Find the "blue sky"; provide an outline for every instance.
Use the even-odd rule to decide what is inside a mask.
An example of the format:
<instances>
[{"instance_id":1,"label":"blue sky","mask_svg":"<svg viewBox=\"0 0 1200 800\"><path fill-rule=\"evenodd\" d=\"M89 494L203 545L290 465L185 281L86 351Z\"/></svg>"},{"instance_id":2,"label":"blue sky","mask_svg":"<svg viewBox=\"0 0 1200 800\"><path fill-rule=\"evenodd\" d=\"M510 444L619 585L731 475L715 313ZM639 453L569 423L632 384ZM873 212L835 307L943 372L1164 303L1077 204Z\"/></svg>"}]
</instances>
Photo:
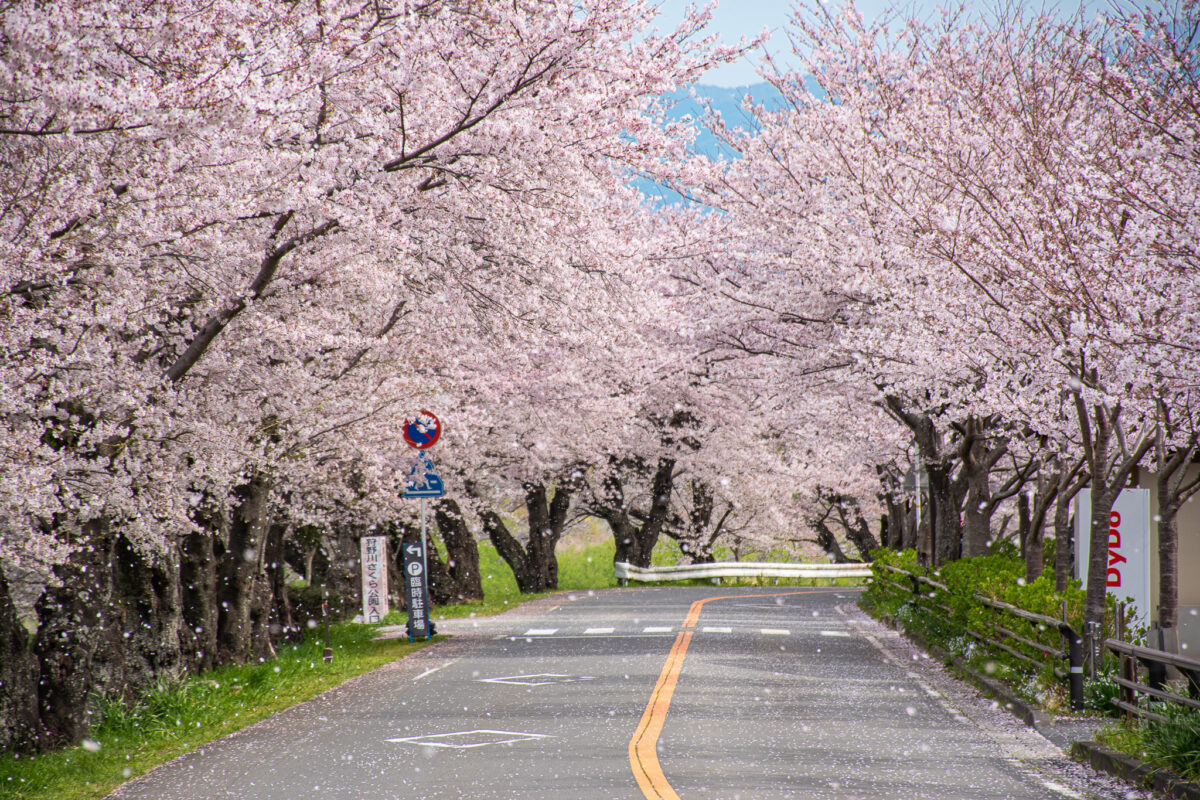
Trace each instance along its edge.
<instances>
[{"instance_id":1,"label":"blue sky","mask_svg":"<svg viewBox=\"0 0 1200 800\"><path fill-rule=\"evenodd\" d=\"M714 13L710 27L725 42L733 44L742 36L754 37L765 27L774 33L774 39L768 46L773 54L786 53L789 47L783 32L791 15L792 0L721 0ZM941 6L958 4L954 0L859 0L854 5L869 23L884 13L892 6L924 16L934 13ZM740 63L723 66L706 74L701 83L726 87L747 86L759 82L752 59L745 59ZM683 16L684 10L688 5L706 5L702 0L662 0L658 26L663 31L672 30ZM1057 7L1078 8L1078 0L1044 0L1044 6L1051 8ZM984 0L967 0L966 8L989 10L995 4ZM836 7L842 5L842 0L829 0L829 5ZM1026 4L1040 7L1043 3L1035 0Z\"/></svg>"}]
</instances>

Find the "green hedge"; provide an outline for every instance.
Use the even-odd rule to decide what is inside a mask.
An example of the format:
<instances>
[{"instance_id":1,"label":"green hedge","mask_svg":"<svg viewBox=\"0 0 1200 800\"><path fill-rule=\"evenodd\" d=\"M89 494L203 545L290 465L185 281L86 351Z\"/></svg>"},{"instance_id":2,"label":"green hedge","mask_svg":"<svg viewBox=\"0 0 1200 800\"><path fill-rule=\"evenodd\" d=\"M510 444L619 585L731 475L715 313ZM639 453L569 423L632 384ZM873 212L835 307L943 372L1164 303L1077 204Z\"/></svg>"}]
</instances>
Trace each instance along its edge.
<instances>
[{"instance_id":1,"label":"green hedge","mask_svg":"<svg viewBox=\"0 0 1200 800\"><path fill-rule=\"evenodd\" d=\"M1057 620L1065 618L1074 631L1082 633L1084 593L1076 580L1064 593L1055 591L1053 575L1047 572L1031 583L1024 580L1025 566L1023 560L1011 553L960 559L931 572L918 565L915 551L878 550L874 553L873 578L861 601L863 608L876 617L891 620L907 632L957 656L984 673L1004 681L1027 700L1051 710L1067 707L1066 661L1060 657L1066 646L1056 626L1035 624L982 603L979 598L998 601ZM910 580L884 568L885 564L924 576L947 587L945 591L933 591L923 583L920 598L914 595ZM1093 708L1111 713L1107 681L1099 680L1087 688L1087 701ZM1114 607L1110 597L1105 629L1112 632ZM1108 656L1099 668L1102 676L1116 668ZM997 639L1024 659L985 640Z\"/></svg>"}]
</instances>

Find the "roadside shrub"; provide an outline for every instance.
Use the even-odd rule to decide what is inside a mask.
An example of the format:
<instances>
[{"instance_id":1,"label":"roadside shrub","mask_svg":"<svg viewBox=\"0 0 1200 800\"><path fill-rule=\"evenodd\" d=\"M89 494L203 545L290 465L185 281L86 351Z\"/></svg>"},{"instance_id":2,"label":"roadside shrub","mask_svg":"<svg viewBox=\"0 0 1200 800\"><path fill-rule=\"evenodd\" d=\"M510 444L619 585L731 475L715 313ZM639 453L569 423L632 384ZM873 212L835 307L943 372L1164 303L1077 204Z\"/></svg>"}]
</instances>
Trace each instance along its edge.
<instances>
[{"instance_id":1,"label":"roadside shrub","mask_svg":"<svg viewBox=\"0 0 1200 800\"><path fill-rule=\"evenodd\" d=\"M1115 681L1114 673L1110 671L1102 674L1097 674L1096 680L1086 681L1084 687L1084 700L1087 708L1105 714L1113 714L1117 713L1112 703L1113 699L1119 697L1120 687Z\"/></svg>"},{"instance_id":2,"label":"roadside shrub","mask_svg":"<svg viewBox=\"0 0 1200 800\"><path fill-rule=\"evenodd\" d=\"M1057 622L1031 622L1002 609L992 607L981 600L1004 603L1054 620L1065 619L1075 632L1081 633L1085 593L1075 581L1065 592L1056 592L1052 574L1045 573L1033 581L1025 581L1025 563L1010 547L989 555L958 560L932 571L918 566L916 552L881 549L874 553L873 578L861 601L862 608L878 618L894 620L900 628L934 646L949 651L985 674L1004 681L1025 698L1047 709L1064 706L1067 662L1060 656L1066 647ZM921 583L919 596L915 595L909 578L886 569L885 565L899 568L944 585L940 590ZM1095 709L1114 713L1103 697L1111 688L1100 685L1092 691ZM1115 605L1109 597L1105 629L1112 632ZM1107 656L1098 666L1102 674L1116 667ZM1002 642L1006 647L997 647L987 640Z\"/></svg>"},{"instance_id":3,"label":"roadside shrub","mask_svg":"<svg viewBox=\"0 0 1200 800\"><path fill-rule=\"evenodd\" d=\"M1152 761L1169 767L1186 780L1200 781L1200 710L1190 709L1177 705L1165 706L1157 711L1168 718L1168 722L1148 721L1140 732L1142 746Z\"/></svg>"}]
</instances>

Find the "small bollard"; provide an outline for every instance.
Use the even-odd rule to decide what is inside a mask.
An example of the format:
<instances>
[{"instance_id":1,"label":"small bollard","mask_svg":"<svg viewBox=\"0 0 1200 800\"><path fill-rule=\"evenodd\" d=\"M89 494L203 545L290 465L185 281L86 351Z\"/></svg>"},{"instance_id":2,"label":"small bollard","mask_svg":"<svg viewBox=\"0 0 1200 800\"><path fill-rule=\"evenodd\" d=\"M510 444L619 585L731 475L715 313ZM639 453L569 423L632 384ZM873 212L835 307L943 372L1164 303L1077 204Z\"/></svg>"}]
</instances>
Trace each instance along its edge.
<instances>
[{"instance_id":1,"label":"small bollard","mask_svg":"<svg viewBox=\"0 0 1200 800\"><path fill-rule=\"evenodd\" d=\"M330 631L327 609L328 600L324 599L322 605L322 614L324 625L325 646L323 653L323 662L327 664L331 663L333 659L333 651L331 646Z\"/></svg>"}]
</instances>

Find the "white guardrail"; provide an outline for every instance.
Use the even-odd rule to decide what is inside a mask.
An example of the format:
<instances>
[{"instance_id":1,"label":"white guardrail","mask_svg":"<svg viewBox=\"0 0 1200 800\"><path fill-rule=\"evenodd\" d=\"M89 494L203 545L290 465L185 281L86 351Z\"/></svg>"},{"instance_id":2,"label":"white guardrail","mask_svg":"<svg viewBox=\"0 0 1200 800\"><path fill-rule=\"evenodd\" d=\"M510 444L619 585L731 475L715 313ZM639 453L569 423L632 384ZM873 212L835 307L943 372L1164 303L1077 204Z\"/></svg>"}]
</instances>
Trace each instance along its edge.
<instances>
[{"instance_id":1,"label":"white guardrail","mask_svg":"<svg viewBox=\"0 0 1200 800\"><path fill-rule=\"evenodd\" d=\"M628 581L655 582L679 580L760 577L791 578L866 578L872 575L870 564L854 563L843 564L821 563L726 562L703 563L687 565L644 568L617 561L614 565L617 581L623 584Z\"/></svg>"}]
</instances>

